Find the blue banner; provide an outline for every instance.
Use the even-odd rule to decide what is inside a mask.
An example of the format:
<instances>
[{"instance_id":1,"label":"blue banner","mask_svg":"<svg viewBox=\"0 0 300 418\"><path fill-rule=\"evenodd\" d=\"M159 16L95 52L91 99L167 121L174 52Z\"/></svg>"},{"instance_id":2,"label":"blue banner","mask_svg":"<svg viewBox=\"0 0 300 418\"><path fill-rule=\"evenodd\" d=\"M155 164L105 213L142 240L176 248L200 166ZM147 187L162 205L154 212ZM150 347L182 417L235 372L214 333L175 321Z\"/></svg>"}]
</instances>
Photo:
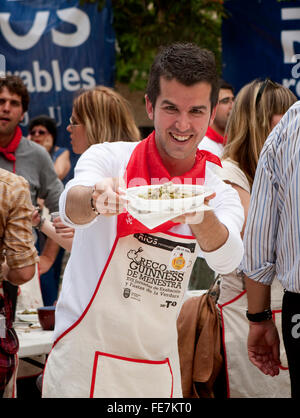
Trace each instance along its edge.
<instances>
[{"instance_id":1,"label":"blue banner","mask_svg":"<svg viewBox=\"0 0 300 418\"><path fill-rule=\"evenodd\" d=\"M256 78L269 78L290 88L298 98L300 95L300 1L256 0L229 0L224 3L228 18L224 18L222 28L223 78L234 86L237 92L242 86Z\"/></svg>"},{"instance_id":2,"label":"blue banner","mask_svg":"<svg viewBox=\"0 0 300 418\"><path fill-rule=\"evenodd\" d=\"M101 84L112 87L114 83L115 59L115 36L112 24L112 13L111 2L107 0L104 8L99 12L96 4L91 4L80 6L78 0L24 0L10 1L1 0L0 9L0 72L6 68L6 72L19 75L25 83L30 94L30 100L29 109L21 126L26 135L28 122L31 118L41 114L47 114L56 120L58 128L58 145L64 146L72 150L69 141L69 135L66 129L72 110L72 102L75 94L78 90L92 87ZM71 154L74 161L76 156Z\"/></svg>"}]
</instances>

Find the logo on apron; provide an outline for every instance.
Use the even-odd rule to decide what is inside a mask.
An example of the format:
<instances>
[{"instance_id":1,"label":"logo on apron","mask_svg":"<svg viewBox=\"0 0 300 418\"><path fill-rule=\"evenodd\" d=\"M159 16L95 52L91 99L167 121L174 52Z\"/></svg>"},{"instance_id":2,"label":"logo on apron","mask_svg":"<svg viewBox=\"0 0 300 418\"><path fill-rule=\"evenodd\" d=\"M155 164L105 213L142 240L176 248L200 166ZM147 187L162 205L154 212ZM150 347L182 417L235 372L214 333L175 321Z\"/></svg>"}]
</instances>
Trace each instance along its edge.
<instances>
[{"instance_id":1,"label":"logo on apron","mask_svg":"<svg viewBox=\"0 0 300 418\"><path fill-rule=\"evenodd\" d=\"M169 269L175 271L186 271L187 267L189 267L190 266L191 252L188 248L177 246L172 252L170 259L169 265Z\"/></svg>"},{"instance_id":2,"label":"logo on apron","mask_svg":"<svg viewBox=\"0 0 300 418\"><path fill-rule=\"evenodd\" d=\"M131 291L132 290L128 288L124 288L123 293L124 298L128 298L130 295Z\"/></svg>"}]
</instances>

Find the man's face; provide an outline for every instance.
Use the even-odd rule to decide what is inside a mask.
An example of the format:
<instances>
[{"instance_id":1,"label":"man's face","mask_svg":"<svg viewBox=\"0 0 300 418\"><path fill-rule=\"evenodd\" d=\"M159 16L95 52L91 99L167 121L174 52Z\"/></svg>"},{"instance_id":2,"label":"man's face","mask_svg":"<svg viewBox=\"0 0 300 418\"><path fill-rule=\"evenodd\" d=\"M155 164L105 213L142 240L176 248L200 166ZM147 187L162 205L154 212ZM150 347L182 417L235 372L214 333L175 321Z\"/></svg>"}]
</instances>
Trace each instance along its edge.
<instances>
[{"instance_id":1,"label":"man's face","mask_svg":"<svg viewBox=\"0 0 300 418\"><path fill-rule=\"evenodd\" d=\"M232 109L234 100L234 96L231 90L229 89L223 89L221 88L219 92L218 103L218 104L214 121L213 120L213 125L218 129L216 130L223 132L224 135L224 133L229 116Z\"/></svg>"},{"instance_id":2,"label":"man's face","mask_svg":"<svg viewBox=\"0 0 300 418\"><path fill-rule=\"evenodd\" d=\"M165 164L174 164L174 160L182 167L187 167L186 172L193 166L198 145L203 138L207 130L209 122L214 118L215 108L211 115L211 105L210 101L211 85L205 82L200 82L192 86L185 86L174 79L170 81L162 77L160 78L160 94L157 98L154 108L146 95L146 107L149 118L154 121L155 134L156 144L161 157Z\"/></svg>"},{"instance_id":3,"label":"man's face","mask_svg":"<svg viewBox=\"0 0 300 418\"><path fill-rule=\"evenodd\" d=\"M17 125L23 120L24 115L21 98L18 94L12 93L4 86L0 92L0 137L9 136L13 134Z\"/></svg>"}]
</instances>

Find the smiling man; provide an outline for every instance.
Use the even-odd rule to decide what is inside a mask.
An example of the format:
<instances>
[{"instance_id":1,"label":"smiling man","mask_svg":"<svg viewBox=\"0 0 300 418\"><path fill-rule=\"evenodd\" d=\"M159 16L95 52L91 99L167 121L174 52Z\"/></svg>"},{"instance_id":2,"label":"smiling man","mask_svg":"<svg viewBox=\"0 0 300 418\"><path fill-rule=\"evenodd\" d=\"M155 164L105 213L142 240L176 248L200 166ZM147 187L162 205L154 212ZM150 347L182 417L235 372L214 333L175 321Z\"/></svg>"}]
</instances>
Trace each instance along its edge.
<instances>
[{"instance_id":1,"label":"smiling man","mask_svg":"<svg viewBox=\"0 0 300 418\"><path fill-rule=\"evenodd\" d=\"M47 362L44 375L43 397L181 397L182 393L177 341L176 321L188 283L192 266L200 247L208 263L215 271L229 272L239 264L244 252L240 234L243 223L243 210L236 192L216 177L210 169L205 170L206 161L220 162L213 154L198 150L198 146L215 114L218 92L216 67L213 54L193 44L178 43L161 49L151 68L146 97L146 108L149 118L153 120L155 129L146 139L137 143L120 142L99 144L90 147L81 157L75 169L75 178L68 183L60 199L60 214L65 223L76 228L71 255L65 273L56 311L55 342ZM126 204L123 189L132 185L162 183L170 180L183 183L204 184L212 191L206 202L214 209L199 215L194 213L183 215L150 230L124 210ZM139 254L134 259L128 254ZM180 263L173 262L180 257Z\"/></svg>"}]
</instances>

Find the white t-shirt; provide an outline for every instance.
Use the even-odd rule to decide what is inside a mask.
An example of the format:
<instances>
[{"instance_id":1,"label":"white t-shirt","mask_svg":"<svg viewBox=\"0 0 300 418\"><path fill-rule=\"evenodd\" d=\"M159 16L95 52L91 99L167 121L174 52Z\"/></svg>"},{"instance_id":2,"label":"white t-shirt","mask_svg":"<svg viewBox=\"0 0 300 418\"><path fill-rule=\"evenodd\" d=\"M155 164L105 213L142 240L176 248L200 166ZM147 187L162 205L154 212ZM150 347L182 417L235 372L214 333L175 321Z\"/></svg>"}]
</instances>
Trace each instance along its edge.
<instances>
[{"instance_id":1,"label":"white t-shirt","mask_svg":"<svg viewBox=\"0 0 300 418\"><path fill-rule=\"evenodd\" d=\"M224 145L216 142L206 136L204 136L204 137L200 143L199 144L198 148L204 150L206 150L216 155L220 158L221 158L223 153L224 147Z\"/></svg>"},{"instance_id":2,"label":"white t-shirt","mask_svg":"<svg viewBox=\"0 0 300 418\"><path fill-rule=\"evenodd\" d=\"M117 217L111 217L99 216L87 225L74 225L67 217L65 213L66 198L70 188L76 185L92 186L102 178L123 176L132 152L138 143L117 142L92 145L78 160L74 173L74 179L67 183L66 187L60 198L60 215L63 221L76 229L70 257L65 269L61 293L57 304L56 313L55 339L78 319L89 303L113 246L116 236ZM212 252L203 254L211 268L221 273L226 273L235 269L240 262L243 254L243 246L240 235L244 220L244 212L237 193L233 188L224 183L207 168L205 185L216 192L216 197L210 201L216 215L229 231L229 238L221 248ZM181 224L171 229L172 232L184 235L192 235L189 225Z\"/></svg>"}]
</instances>

